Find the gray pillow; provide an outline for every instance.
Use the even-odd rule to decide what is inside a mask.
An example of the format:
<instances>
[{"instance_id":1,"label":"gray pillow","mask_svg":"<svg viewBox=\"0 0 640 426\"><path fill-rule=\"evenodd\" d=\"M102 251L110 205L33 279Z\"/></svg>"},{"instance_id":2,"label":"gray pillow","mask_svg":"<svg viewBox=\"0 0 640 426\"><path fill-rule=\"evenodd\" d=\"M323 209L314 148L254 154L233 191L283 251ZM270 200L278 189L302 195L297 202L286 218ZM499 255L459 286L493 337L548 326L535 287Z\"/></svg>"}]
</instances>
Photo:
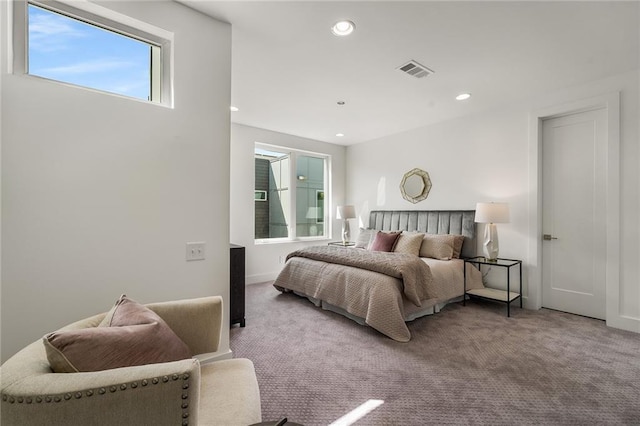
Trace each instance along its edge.
<instances>
[{"instance_id":1,"label":"gray pillow","mask_svg":"<svg viewBox=\"0 0 640 426\"><path fill-rule=\"evenodd\" d=\"M359 230L360 232L357 238L355 246L357 248L361 248L368 249L371 243L375 237L377 231L373 229L360 228Z\"/></svg>"}]
</instances>

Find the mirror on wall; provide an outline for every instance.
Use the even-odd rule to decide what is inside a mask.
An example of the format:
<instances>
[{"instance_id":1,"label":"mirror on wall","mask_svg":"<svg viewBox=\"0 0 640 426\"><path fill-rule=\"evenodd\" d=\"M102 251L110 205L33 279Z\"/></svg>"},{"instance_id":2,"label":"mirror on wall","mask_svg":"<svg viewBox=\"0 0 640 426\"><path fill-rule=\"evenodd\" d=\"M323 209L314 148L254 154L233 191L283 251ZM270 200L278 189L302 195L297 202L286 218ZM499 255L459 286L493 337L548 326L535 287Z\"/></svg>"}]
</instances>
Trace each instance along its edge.
<instances>
[{"instance_id":1,"label":"mirror on wall","mask_svg":"<svg viewBox=\"0 0 640 426\"><path fill-rule=\"evenodd\" d=\"M414 204L427 198L432 185L429 175L427 172L418 168L414 168L410 172L405 173L400 184L400 189L404 199L413 203Z\"/></svg>"}]
</instances>

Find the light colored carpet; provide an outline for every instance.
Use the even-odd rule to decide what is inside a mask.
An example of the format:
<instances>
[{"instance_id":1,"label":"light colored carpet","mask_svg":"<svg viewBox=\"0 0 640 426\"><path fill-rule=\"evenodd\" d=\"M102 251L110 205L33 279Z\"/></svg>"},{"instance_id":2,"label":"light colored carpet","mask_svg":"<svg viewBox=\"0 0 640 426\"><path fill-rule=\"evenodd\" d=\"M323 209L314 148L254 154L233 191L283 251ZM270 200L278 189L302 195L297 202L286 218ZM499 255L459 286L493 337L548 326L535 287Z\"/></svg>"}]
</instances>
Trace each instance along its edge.
<instances>
[{"instance_id":1,"label":"light colored carpet","mask_svg":"<svg viewBox=\"0 0 640 426\"><path fill-rule=\"evenodd\" d=\"M485 425L552 424L575 425L640 425L640 335L609 328L601 321L549 310L531 311L512 307L512 318L506 318L506 305L481 301L449 305L438 314L418 319L408 324L413 338L409 343L398 343L368 327L362 326L337 314L317 308L307 300L291 294L281 294L268 283L247 286L246 299L246 327L231 329L231 347L236 357L246 357L254 362L261 392L263 420L276 420L285 416L291 421L309 425L327 425L370 399L384 400L383 404L355 424L362 425L480 424Z\"/></svg>"}]
</instances>

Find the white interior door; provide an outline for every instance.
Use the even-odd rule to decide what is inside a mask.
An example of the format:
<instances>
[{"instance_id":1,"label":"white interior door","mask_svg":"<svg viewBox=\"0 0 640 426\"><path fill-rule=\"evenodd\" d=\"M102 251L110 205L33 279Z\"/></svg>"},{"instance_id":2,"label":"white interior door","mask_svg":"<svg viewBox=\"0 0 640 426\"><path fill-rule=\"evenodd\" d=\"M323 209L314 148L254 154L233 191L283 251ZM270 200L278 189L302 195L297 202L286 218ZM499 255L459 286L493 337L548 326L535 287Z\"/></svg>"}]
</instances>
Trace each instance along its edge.
<instances>
[{"instance_id":1,"label":"white interior door","mask_svg":"<svg viewBox=\"0 0 640 426\"><path fill-rule=\"evenodd\" d=\"M543 161L542 204L543 235L542 264L542 306L550 308L605 320L606 308L605 300L606 258L606 161L607 116L605 108L543 120L542 157Z\"/></svg>"}]
</instances>

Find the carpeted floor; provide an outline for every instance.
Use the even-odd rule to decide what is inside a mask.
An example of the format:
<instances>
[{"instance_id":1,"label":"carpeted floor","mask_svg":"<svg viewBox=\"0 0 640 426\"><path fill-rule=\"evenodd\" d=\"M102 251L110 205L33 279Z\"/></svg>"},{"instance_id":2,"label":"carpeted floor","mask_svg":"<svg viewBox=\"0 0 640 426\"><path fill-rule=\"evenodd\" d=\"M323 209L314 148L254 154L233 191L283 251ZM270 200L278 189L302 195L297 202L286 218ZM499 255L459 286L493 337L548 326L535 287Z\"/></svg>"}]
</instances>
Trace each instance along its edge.
<instances>
[{"instance_id":1,"label":"carpeted floor","mask_svg":"<svg viewBox=\"0 0 640 426\"><path fill-rule=\"evenodd\" d=\"M371 399L384 400L383 404L358 421L356 425L411 425L450 424L515 425L519 424L608 425L622 424L640 425L640 335L609 328L601 321L544 309L535 311L512 308L512 318L506 318L505 305L473 300L464 307L460 304L449 305L438 314L416 320L408 325L413 339L407 343L398 343L368 327L362 326L337 314L317 308L307 300L290 294L281 294L268 283L247 286L246 327L231 329L231 347L236 357L246 357L254 362L261 392L263 420L276 420L285 416L291 421L309 425L327 425Z\"/></svg>"}]
</instances>

